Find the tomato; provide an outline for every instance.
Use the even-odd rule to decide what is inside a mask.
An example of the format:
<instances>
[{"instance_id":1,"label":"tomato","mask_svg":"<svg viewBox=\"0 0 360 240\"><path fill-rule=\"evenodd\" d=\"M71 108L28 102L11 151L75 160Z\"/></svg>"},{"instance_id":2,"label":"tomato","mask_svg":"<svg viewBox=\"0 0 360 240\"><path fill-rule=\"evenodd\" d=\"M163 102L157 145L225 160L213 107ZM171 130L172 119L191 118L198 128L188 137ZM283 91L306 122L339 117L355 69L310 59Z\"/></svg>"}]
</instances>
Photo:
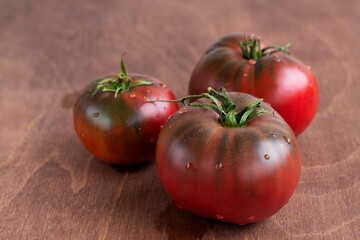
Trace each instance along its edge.
<instances>
[{"instance_id":1,"label":"tomato","mask_svg":"<svg viewBox=\"0 0 360 240\"><path fill-rule=\"evenodd\" d=\"M301 158L295 136L291 129L281 116L277 113L267 104L262 102L260 106L266 110L259 116L251 116L249 122L241 127L228 127L221 125L228 120L220 121L218 113L208 109L193 107L206 101L201 99L194 102L192 106L186 106L177 111L164 126L159 136L156 149L156 164L160 179L165 189L178 205L196 214L206 217L241 225L259 221L273 215L287 203L292 195L297 185L301 167ZM249 94L232 92L227 95L236 105L235 111L238 112L250 103L254 102L257 98Z\"/></svg>"},{"instance_id":2,"label":"tomato","mask_svg":"<svg viewBox=\"0 0 360 240\"><path fill-rule=\"evenodd\" d=\"M147 91L150 91L149 98L154 100L159 98L171 100L175 98L171 90L162 82L154 78L144 75L136 74L118 74L105 76L89 84L84 90L79 98L76 102L73 109L75 130L82 143L88 151L104 162L115 164L137 164L152 160L155 156L155 151L156 141L161 128L169 117L178 109L177 103L167 103L163 102L153 103L146 102ZM125 91L111 89L111 84L123 83L129 81L126 79L132 79ZM119 78L126 76L124 80Z\"/></svg>"},{"instance_id":3,"label":"tomato","mask_svg":"<svg viewBox=\"0 0 360 240\"><path fill-rule=\"evenodd\" d=\"M286 47L272 47L270 43L255 37L250 37L250 40L242 34L233 34L224 37L210 47L204 54L193 71L190 82L189 89L189 94L196 94L204 92L209 86L217 90L224 86L228 91L244 92L265 99L286 121L290 126L296 135L300 134L310 123L316 113L319 101L319 91L317 81L310 68L297 59L290 55ZM240 41L244 46L240 46Z\"/></svg>"}]
</instances>

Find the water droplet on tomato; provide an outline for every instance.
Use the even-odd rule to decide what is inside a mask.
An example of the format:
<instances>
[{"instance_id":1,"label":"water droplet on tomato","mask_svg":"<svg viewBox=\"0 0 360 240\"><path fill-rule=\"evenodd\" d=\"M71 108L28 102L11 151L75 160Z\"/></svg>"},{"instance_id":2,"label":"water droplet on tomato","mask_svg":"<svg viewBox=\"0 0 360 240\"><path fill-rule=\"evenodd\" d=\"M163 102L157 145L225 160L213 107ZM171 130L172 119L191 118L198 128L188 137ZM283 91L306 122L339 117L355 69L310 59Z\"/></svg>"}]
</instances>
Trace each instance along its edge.
<instances>
[{"instance_id":1,"label":"water droplet on tomato","mask_svg":"<svg viewBox=\"0 0 360 240\"><path fill-rule=\"evenodd\" d=\"M135 98L137 96L133 93L132 93L128 96L131 98Z\"/></svg>"},{"instance_id":2,"label":"water droplet on tomato","mask_svg":"<svg viewBox=\"0 0 360 240\"><path fill-rule=\"evenodd\" d=\"M187 112L187 109L185 108L181 108L183 109L179 110L179 114L183 114L183 113Z\"/></svg>"},{"instance_id":3,"label":"water droplet on tomato","mask_svg":"<svg viewBox=\"0 0 360 240\"><path fill-rule=\"evenodd\" d=\"M187 162L187 163L185 167L186 170L189 171L195 171L196 169L192 163L191 162Z\"/></svg>"},{"instance_id":4,"label":"water droplet on tomato","mask_svg":"<svg viewBox=\"0 0 360 240\"><path fill-rule=\"evenodd\" d=\"M160 83L159 85L164 88L167 88L167 85L163 83Z\"/></svg>"},{"instance_id":5,"label":"water droplet on tomato","mask_svg":"<svg viewBox=\"0 0 360 240\"><path fill-rule=\"evenodd\" d=\"M249 61L248 59L248 64L254 65L255 63L256 65L256 60L254 59L250 59Z\"/></svg>"},{"instance_id":6,"label":"water droplet on tomato","mask_svg":"<svg viewBox=\"0 0 360 240\"><path fill-rule=\"evenodd\" d=\"M292 142L292 141L289 137L285 136L283 136L283 137L288 144L291 144Z\"/></svg>"},{"instance_id":7,"label":"water droplet on tomato","mask_svg":"<svg viewBox=\"0 0 360 240\"><path fill-rule=\"evenodd\" d=\"M246 77L249 75L246 73L244 73L243 76Z\"/></svg>"},{"instance_id":8,"label":"water droplet on tomato","mask_svg":"<svg viewBox=\"0 0 360 240\"><path fill-rule=\"evenodd\" d=\"M218 162L215 166L215 169L218 170L222 169L223 165L221 162L219 164Z\"/></svg>"},{"instance_id":9,"label":"water droplet on tomato","mask_svg":"<svg viewBox=\"0 0 360 240\"><path fill-rule=\"evenodd\" d=\"M99 117L100 113L98 112L97 112L92 115L96 118Z\"/></svg>"},{"instance_id":10,"label":"water droplet on tomato","mask_svg":"<svg viewBox=\"0 0 360 240\"><path fill-rule=\"evenodd\" d=\"M312 89L313 85L312 82L311 84L310 82L309 87L311 87Z\"/></svg>"},{"instance_id":11,"label":"water droplet on tomato","mask_svg":"<svg viewBox=\"0 0 360 240\"><path fill-rule=\"evenodd\" d=\"M85 139L83 138L85 138L85 133L83 131L81 134L81 138Z\"/></svg>"},{"instance_id":12,"label":"water droplet on tomato","mask_svg":"<svg viewBox=\"0 0 360 240\"><path fill-rule=\"evenodd\" d=\"M221 214L216 214L216 218L222 221L224 220L224 216L220 215Z\"/></svg>"},{"instance_id":13,"label":"water droplet on tomato","mask_svg":"<svg viewBox=\"0 0 360 240\"><path fill-rule=\"evenodd\" d=\"M268 160L270 159L270 155L269 154L265 154L264 157L267 161Z\"/></svg>"},{"instance_id":14,"label":"water droplet on tomato","mask_svg":"<svg viewBox=\"0 0 360 240\"><path fill-rule=\"evenodd\" d=\"M162 108L165 110L167 110L167 107L165 106Z\"/></svg>"},{"instance_id":15,"label":"water droplet on tomato","mask_svg":"<svg viewBox=\"0 0 360 240\"><path fill-rule=\"evenodd\" d=\"M273 62L278 63L281 61L279 58L275 57L273 60Z\"/></svg>"},{"instance_id":16,"label":"water droplet on tomato","mask_svg":"<svg viewBox=\"0 0 360 240\"><path fill-rule=\"evenodd\" d=\"M179 203L180 202L175 201L174 201L177 207L181 209L185 208Z\"/></svg>"},{"instance_id":17,"label":"water droplet on tomato","mask_svg":"<svg viewBox=\"0 0 360 240\"><path fill-rule=\"evenodd\" d=\"M249 220L254 220L255 218L255 216L251 216L250 215Z\"/></svg>"}]
</instances>

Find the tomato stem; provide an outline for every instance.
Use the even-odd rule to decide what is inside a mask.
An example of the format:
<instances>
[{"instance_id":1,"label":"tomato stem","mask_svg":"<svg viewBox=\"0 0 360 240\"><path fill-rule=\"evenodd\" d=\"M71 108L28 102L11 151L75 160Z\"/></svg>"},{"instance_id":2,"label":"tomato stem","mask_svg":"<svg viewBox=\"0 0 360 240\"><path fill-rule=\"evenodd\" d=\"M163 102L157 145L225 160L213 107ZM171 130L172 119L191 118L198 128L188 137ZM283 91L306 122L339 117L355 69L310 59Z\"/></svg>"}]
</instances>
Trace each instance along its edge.
<instances>
[{"instance_id":1,"label":"tomato stem","mask_svg":"<svg viewBox=\"0 0 360 240\"><path fill-rule=\"evenodd\" d=\"M239 44L244 57L245 58L249 60L252 59L256 60L263 57L271 55L274 53L279 52L284 52L290 55L290 50L289 52L288 48L290 45L290 43L285 44L287 45L281 46L269 46L262 49L261 48L260 39L258 38L254 38L254 35L250 35L247 39L246 34L244 34L244 41L239 41Z\"/></svg>"},{"instance_id":2,"label":"tomato stem","mask_svg":"<svg viewBox=\"0 0 360 240\"><path fill-rule=\"evenodd\" d=\"M92 98L101 88L103 92L107 92L107 91L116 93L115 94L115 99L120 91L121 93L129 90L131 88L135 86L142 85L149 85L154 84L153 82L149 81L139 81L132 83L132 78L128 76L126 68L124 62L123 58L126 53L127 52L124 52L121 57L121 63L120 65L122 72L117 73L116 75L112 77L106 78L97 82L93 83L97 85L91 96Z\"/></svg>"},{"instance_id":3,"label":"tomato stem","mask_svg":"<svg viewBox=\"0 0 360 240\"><path fill-rule=\"evenodd\" d=\"M186 106L198 107L211 110L217 113L219 117L219 121L222 126L232 128L239 128L246 127L249 122L258 117L262 114L266 112L270 112L275 114L271 111L266 110L262 107L260 105L263 99L259 99L249 104L240 111L236 113L236 105L229 96L225 88L221 88L219 92L210 87L208 89L208 93L204 93L196 95L189 95L177 100L150 100L149 95L150 91L147 92L146 100L151 103L156 102L179 102ZM195 98L205 98L210 99L212 104L198 103L186 103L186 101Z\"/></svg>"}]
</instances>

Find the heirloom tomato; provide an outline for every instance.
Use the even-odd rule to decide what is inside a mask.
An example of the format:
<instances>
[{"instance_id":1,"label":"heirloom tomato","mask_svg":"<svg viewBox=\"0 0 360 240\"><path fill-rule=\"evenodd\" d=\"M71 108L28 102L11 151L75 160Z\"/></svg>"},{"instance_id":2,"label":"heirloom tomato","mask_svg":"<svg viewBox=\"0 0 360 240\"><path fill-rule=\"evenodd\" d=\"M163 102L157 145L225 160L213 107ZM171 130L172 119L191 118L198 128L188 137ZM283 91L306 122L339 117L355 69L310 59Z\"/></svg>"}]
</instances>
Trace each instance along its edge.
<instances>
[{"instance_id":1,"label":"heirloom tomato","mask_svg":"<svg viewBox=\"0 0 360 240\"><path fill-rule=\"evenodd\" d=\"M170 103L160 102L152 104L146 101L147 91L151 91L149 98L154 100L159 98L171 100L175 98L171 90L162 82L154 78L145 75L135 74L127 74L122 58L122 72L117 74L102 77L89 84L84 90L76 102L73 109L75 130L82 143L88 151L104 162L115 164L137 164L152 160L155 156L155 151L156 141L161 128L165 123L169 116L173 114L178 108L177 103Z\"/></svg>"},{"instance_id":2,"label":"heirloom tomato","mask_svg":"<svg viewBox=\"0 0 360 240\"><path fill-rule=\"evenodd\" d=\"M177 205L202 216L241 225L259 221L273 215L287 203L292 195L297 185L301 167L301 158L295 136L292 130L279 114L274 111L270 106L254 96L248 94L231 92L227 94L224 90L222 95L210 88L208 94L202 94L205 99L198 100L178 110L166 123L160 133L156 149L156 163L161 182L168 193L173 198Z\"/></svg>"},{"instance_id":3,"label":"heirloom tomato","mask_svg":"<svg viewBox=\"0 0 360 240\"><path fill-rule=\"evenodd\" d=\"M297 59L290 55L287 46L281 47L273 46L267 41L261 40L257 37L252 35L249 37L244 34L233 34L224 37L210 47L203 55L193 71L190 82L189 89L189 94L196 94L204 92L209 86L217 90L224 86L228 91L244 92L262 98L272 106L286 121L290 126L296 135L300 134L311 122L317 110L319 99L319 91L317 81L310 68Z\"/></svg>"}]
</instances>

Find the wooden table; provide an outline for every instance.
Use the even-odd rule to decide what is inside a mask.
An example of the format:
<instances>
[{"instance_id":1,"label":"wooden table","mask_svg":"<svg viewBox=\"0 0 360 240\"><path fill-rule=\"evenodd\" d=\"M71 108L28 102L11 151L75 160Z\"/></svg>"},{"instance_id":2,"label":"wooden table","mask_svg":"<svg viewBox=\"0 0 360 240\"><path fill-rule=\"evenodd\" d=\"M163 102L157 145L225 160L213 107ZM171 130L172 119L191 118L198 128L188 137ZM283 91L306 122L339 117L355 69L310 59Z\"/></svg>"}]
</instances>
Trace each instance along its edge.
<instances>
[{"instance_id":1,"label":"wooden table","mask_svg":"<svg viewBox=\"0 0 360 240\"><path fill-rule=\"evenodd\" d=\"M0 175L0 239L360 239L360 114L359 110L360 90L359 44L360 40L360 2L354 0L332 1L267 1L263 0L247 1L215 0L179 1L144 0L120 1L111 0L101 1L44 0L32 1L0 0ZM318 112L310 127L298 137L303 163L299 184L290 202L274 216L259 223L241 226L203 218L176 207L161 185L154 162L136 167L120 167L102 163L84 149L73 130L72 107L81 89L89 82L99 76L119 70L122 51L127 51L126 60L128 71L148 74L165 81L178 97L185 95L193 67L207 47L226 34L243 31L256 33L279 45L290 42L293 55L310 65L318 80L321 94Z\"/></svg>"}]
</instances>

